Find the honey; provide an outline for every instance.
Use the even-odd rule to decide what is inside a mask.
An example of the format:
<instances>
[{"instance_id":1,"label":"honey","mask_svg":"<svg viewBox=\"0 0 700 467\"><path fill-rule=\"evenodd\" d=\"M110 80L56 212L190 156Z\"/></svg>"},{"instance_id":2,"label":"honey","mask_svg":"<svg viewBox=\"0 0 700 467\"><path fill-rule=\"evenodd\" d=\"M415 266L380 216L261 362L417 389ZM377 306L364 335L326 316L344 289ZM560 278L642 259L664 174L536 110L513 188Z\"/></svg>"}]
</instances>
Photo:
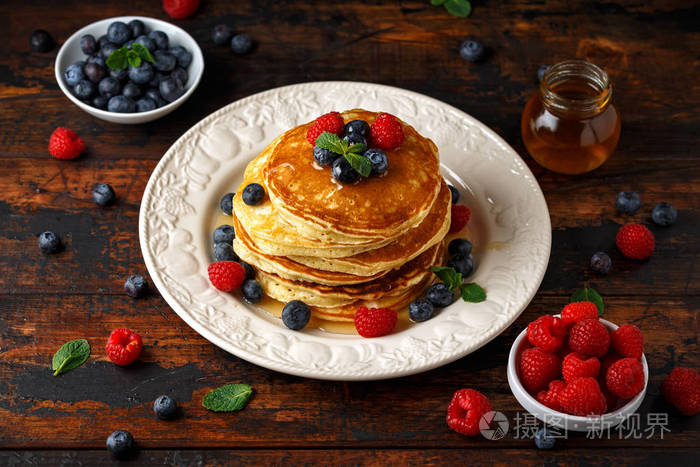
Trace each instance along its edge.
<instances>
[{"instance_id":1,"label":"honey","mask_svg":"<svg viewBox=\"0 0 700 467\"><path fill-rule=\"evenodd\" d=\"M540 87L529 100L524 109L521 122L521 129L523 141L530 155L542 166L555 172L566 174L579 174L591 171L603 164L612 154L619 140L621 125L620 115L612 101L612 85L606 72L590 62L570 60L552 66L545 72Z\"/></svg>"}]
</instances>

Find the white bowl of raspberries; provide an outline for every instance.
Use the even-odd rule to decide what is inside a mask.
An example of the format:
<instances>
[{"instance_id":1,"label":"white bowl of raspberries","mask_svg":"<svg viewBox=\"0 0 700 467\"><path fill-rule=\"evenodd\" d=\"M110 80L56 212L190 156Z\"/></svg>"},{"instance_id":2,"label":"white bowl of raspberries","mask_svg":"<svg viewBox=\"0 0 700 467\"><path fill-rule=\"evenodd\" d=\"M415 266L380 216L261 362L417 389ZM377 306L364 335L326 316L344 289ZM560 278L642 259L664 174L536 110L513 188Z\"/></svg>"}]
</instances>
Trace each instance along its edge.
<instances>
[{"instance_id":1,"label":"white bowl of raspberries","mask_svg":"<svg viewBox=\"0 0 700 467\"><path fill-rule=\"evenodd\" d=\"M139 124L157 119L173 111L187 100L199 84L204 68L203 55L195 40L181 28L161 20L135 16L126 16L105 19L85 26L68 38L58 52L55 63L55 75L60 88L69 99L84 111L100 119L120 124Z\"/></svg>"},{"instance_id":2,"label":"white bowl of raspberries","mask_svg":"<svg viewBox=\"0 0 700 467\"><path fill-rule=\"evenodd\" d=\"M595 431L606 430L623 422L638 409L646 393L649 371L643 351L643 338L639 328L629 324L619 326L598 317L598 307L590 301L571 303L565 306L560 315L544 315L532 322L517 337L510 351L507 372L508 381L514 395L523 408L548 425L573 431Z\"/></svg>"}]
</instances>

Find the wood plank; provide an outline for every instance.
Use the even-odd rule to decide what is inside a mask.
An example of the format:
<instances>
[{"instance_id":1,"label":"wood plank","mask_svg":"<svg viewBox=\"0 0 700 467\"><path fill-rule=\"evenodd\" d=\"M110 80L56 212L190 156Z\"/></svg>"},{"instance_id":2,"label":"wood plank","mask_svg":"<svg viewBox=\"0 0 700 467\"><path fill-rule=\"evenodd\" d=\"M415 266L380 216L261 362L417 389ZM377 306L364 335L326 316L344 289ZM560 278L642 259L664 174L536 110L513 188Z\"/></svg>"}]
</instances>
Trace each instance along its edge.
<instances>
[{"instance_id":1,"label":"wood plank","mask_svg":"<svg viewBox=\"0 0 700 467\"><path fill-rule=\"evenodd\" d=\"M325 448L330 446L399 447L492 447L492 442L480 437L467 439L450 431L444 421L446 406L454 390L469 386L487 394L494 408L505 413L513 425L522 409L510 393L504 369L510 344L527 323L543 313L559 311L565 299L538 296L513 326L477 352L444 367L423 374L392 380L358 383L326 382L284 375L257 367L222 351L196 334L156 296L137 301L119 295L4 296L0 303L0 415L12 429L0 429L0 448L26 449L37 448L101 448L107 435L117 428L129 429L144 448L215 447L259 448L296 446ZM684 417L669 408L659 395L658 386L674 365L700 367L698 344L698 298L609 297L606 318L617 323L631 322L643 329L651 375L650 389L640 412L644 428L648 413L669 412L669 432L662 438L586 440L585 434L572 434L566 442L571 447L601 446L644 447L698 446L700 442L700 417ZM111 329L125 325L143 334L145 349L140 361L124 369L109 363L102 348ZM231 382L251 383L256 393L246 409L236 414L215 414L201 408L201 398L211 388ZM58 377L51 377L50 362L53 353L64 341L85 337L92 345L92 356L84 366ZM171 422L158 421L152 414L152 401L163 392L172 395L182 407L184 416ZM516 439L512 429L501 447L529 448L531 441Z\"/></svg>"}]
</instances>

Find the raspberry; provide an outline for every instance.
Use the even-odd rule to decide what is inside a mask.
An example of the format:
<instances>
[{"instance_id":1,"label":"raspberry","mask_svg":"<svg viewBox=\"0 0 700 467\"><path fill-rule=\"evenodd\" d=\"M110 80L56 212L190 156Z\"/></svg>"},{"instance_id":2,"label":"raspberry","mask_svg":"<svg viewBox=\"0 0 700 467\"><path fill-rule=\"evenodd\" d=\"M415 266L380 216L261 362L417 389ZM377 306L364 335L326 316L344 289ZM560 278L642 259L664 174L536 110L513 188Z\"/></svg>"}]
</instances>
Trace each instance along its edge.
<instances>
[{"instance_id":1,"label":"raspberry","mask_svg":"<svg viewBox=\"0 0 700 467\"><path fill-rule=\"evenodd\" d=\"M602 357L608 352L610 341L610 336L606 327L597 319L584 319L574 325L570 332L569 339L569 345L572 351L588 356Z\"/></svg>"},{"instance_id":2,"label":"raspberry","mask_svg":"<svg viewBox=\"0 0 700 467\"><path fill-rule=\"evenodd\" d=\"M398 148L403 141L404 136L401 123L397 118L390 114L386 113L380 113L370 127L370 135L372 146L385 150L390 150Z\"/></svg>"},{"instance_id":3,"label":"raspberry","mask_svg":"<svg viewBox=\"0 0 700 467\"><path fill-rule=\"evenodd\" d=\"M116 364L123 366L132 363L140 354L143 346L141 336L134 332L126 328L116 328L109 336L106 346L106 353L110 360Z\"/></svg>"},{"instance_id":4,"label":"raspberry","mask_svg":"<svg viewBox=\"0 0 700 467\"><path fill-rule=\"evenodd\" d=\"M238 262L232 261L219 261L209 265L208 272L210 282L218 289L225 292L229 292L241 286L245 278L245 269Z\"/></svg>"},{"instance_id":5,"label":"raspberry","mask_svg":"<svg viewBox=\"0 0 700 467\"><path fill-rule=\"evenodd\" d=\"M178 19L186 18L194 13L198 8L200 4L200 0L163 0L163 8L166 13L173 18Z\"/></svg>"},{"instance_id":6,"label":"raspberry","mask_svg":"<svg viewBox=\"0 0 700 467\"><path fill-rule=\"evenodd\" d=\"M51 135L50 138L48 149L51 155L58 159L74 159L84 151L85 147L83 140L73 131L67 128L61 127L57 127Z\"/></svg>"},{"instance_id":7,"label":"raspberry","mask_svg":"<svg viewBox=\"0 0 700 467\"><path fill-rule=\"evenodd\" d=\"M649 257L654 250L655 242L653 235L646 226L639 224L626 224L619 229L616 238L616 242L617 246L624 256L634 259L644 259Z\"/></svg>"},{"instance_id":8,"label":"raspberry","mask_svg":"<svg viewBox=\"0 0 700 467\"><path fill-rule=\"evenodd\" d=\"M597 378L600 370L600 361L594 357L587 358L584 356L575 352L572 352L565 357L562 364L562 373L564 381L569 383L580 377L590 377Z\"/></svg>"},{"instance_id":9,"label":"raspberry","mask_svg":"<svg viewBox=\"0 0 700 467\"><path fill-rule=\"evenodd\" d=\"M492 411L491 405L486 397L480 392L470 389L462 389L456 391L448 407L446 419L448 426L453 430L461 434L469 436L474 436L480 433L479 423L482 416L488 412Z\"/></svg>"},{"instance_id":10,"label":"raspberry","mask_svg":"<svg viewBox=\"0 0 700 467\"><path fill-rule=\"evenodd\" d=\"M606 400L606 412L612 412L617 408L619 399L611 392L606 387L604 382L600 383L601 391L604 396Z\"/></svg>"},{"instance_id":11,"label":"raspberry","mask_svg":"<svg viewBox=\"0 0 700 467\"><path fill-rule=\"evenodd\" d=\"M622 358L611 365L607 371L605 377L607 389L615 395L621 398L626 399L634 397L643 390L645 383L644 373L642 364L637 360L633 358Z\"/></svg>"},{"instance_id":12,"label":"raspberry","mask_svg":"<svg viewBox=\"0 0 700 467\"><path fill-rule=\"evenodd\" d=\"M548 391L542 390L538 392L536 396L536 400L542 404L554 410L561 412L562 410L561 406L558 400L558 396L561 391L567 384L560 380L554 380L549 383Z\"/></svg>"},{"instance_id":13,"label":"raspberry","mask_svg":"<svg viewBox=\"0 0 700 467\"><path fill-rule=\"evenodd\" d=\"M582 302L573 302L566 305L561 312L561 318L565 325L569 329L576 323L584 319L598 319L599 314L597 306L593 303L589 301Z\"/></svg>"},{"instance_id":14,"label":"raspberry","mask_svg":"<svg viewBox=\"0 0 700 467\"><path fill-rule=\"evenodd\" d=\"M449 233L455 233L461 231L467 224L470 218L470 212L469 208L463 205L453 204L451 206L451 222L450 226Z\"/></svg>"},{"instance_id":15,"label":"raspberry","mask_svg":"<svg viewBox=\"0 0 700 467\"><path fill-rule=\"evenodd\" d=\"M527 336L530 343L544 351L553 353L558 351L562 346L566 338L566 329L561 319L548 315L544 315L529 324L527 328Z\"/></svg>"},{"instance_id":16,"label":"raspberry","mask_svg":"<svg viewBox=\"0 0 700 467\"><path fill-rule=\"evenodd\" d=\"M600 367L599 378L604 385L606 375L609 368L616 362L622 358L622 357L612 352L610 352L602 358Z\"/></svg>"},{"instance_id":17,"label":"raspberry","mask_svg":"<svg viewBox=\"0 0 700 467\"><path fill-rule=\"evenodd\" d=\"M607 405L605 396L602 393L598 382L593 377L583 377L575 380L567 384L565 388L559 392L558 400L564 412L574 415L583 416L603 414L606 410Z\"/></svg>"},{"instance_id":18,"label":"raspberry","mask_svg":"<svg viewBox=\"0 0 700 467\"><path fill-rule=\"evenodd\" d=\"M324 132L329 132L341 136L344 130L344 122L340 113L333 111L320 116L314 122L307 132L306 138L314 147L317 137Z\"/></svg>"},{"instance_id":19,"label":"raspberry","mask_svg":"<svg viewBox=\"0 0 700 467\"><path fill-rule=\"evenodd\" d=\"M529 392L534 393L546 387L550 381L558 378L561 374L561 359L558 355L545 352L538 348L534 347L523 351L520 358L520 378L523 385Z\"/></svg>"},{"instance_id":20,"label":"raspberry","mask_svg":"<svg viewBox=\"0 0 700 467\"><path fill-rule=\"evenodd\" d=\"M360 335L367 338L384 336L391 333L397 321L397 312L388 308L369 308L362 306L355 312L354 323L355 327Z\"/></svg>"},{"instance_id":21,"label":"raspberry","mask_svg":"<svg viewBox=\"0 0 700 467\"><path fill-rule=\"evenodd\" d=\"M611 347L616 353L622 356L636 359L640 359L643 353L643 337L638 327L629 324L625 324L611 333Z\"/></svg>"},{"instance_id":22,"label":"raspberry","mask_svg":"<svg viewBox=\"0 0 700 467\"><path fill-rule=\"evenodd\" d=\"M663 382L661 386L661 392L666 400L668 402L686 415L694 415L700 412L700 376L696 370L689 368L679 367L672 370L670 374Z\"/></svg>"}]
</instances>

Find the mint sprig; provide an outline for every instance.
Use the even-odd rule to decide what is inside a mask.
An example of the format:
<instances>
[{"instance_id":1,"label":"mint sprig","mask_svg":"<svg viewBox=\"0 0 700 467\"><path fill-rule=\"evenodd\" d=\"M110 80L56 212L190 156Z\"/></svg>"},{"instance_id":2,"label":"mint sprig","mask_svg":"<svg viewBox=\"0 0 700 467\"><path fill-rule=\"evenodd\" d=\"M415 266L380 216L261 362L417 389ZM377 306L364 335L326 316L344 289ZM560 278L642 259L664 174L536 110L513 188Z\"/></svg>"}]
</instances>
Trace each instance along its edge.
<instances>
[{"instance_id":1,"label":"mint sprig","mask_svg":"<svg viewBox=\"0 0 700 467\"><path fill-rule=\"evenodd\" d=\"M106 64L110 69L117 70L123 69L130 65L135 68L141 66L142 60L153 63L155 61L147 48L139 43L132 43L130 48L126 46L123 46L112 53L106 60Z\"/></svg>"},{"instance_id":2,"label":"mint sprig","mask_svg":"<svg viewBox=\"0 0 700 467\"><path fill-rule=\"evenodd\" d=\"M215 389L207 393L202 400L202 406L207 409L216 412L226 412L242 410L247 404L252 394L253 388L246 384L228 384Z\"/></svg>"},{"instance_id":3,"label":"mint sprig","mask_svg":"<svg viewBox=\"0 0 700 467\"><path fill-rule=\"evenodd\" d=\"M604 305L603 300L600 294L595 290L591 288L583 288L573 293L570 299L570 303L574 302L578 302L589 301L593 303L597 306L598 310L599 316L602 316L604 312Z\"/></svg>"},{"instance_id":4,"label":"mint sprig","mask_svg":"<svg viewBox=\"0 0 700 467\"><path fill-rule=\"evenodd\" d=\"M448 286L449 290L453 291L457 290L465 302L478 303L486 300L486 292L482 287L475 283L463 283L463 279L462 274L458 272L452 267L436 266L431 266L430 269L440 280Z\"/></svg>"},{"instance_id":5,"label":"mint sprig","mask_svg":"<svg viewBox=\"0 0 700 467\"><path fill-rule=\"evenodd\" d=\"M53 357L52 361L53 377L78 367L84 363L89 357L91 350L88 341L84 339L78 339L67 342L60 347Z\"/></svg>"},{"instance_id":6,"label":"mint sprig","mask_svg":"<svg viewBox=\"0 0 700 467\"><path fill-rule=\"evenodd\" d=\"M363 143L350 144L333 133L327 132L323 132L316 138L316 146L320 147L329 151L339 154L345 158L354 170L364 177L368 177L372 171L371 162L365 157L361 155L366 151L366 147Z\"/></svg>"},{"instance_id":7,"label":"mint sprig","mask_svg":"<svg viewBox=\"0 0 700 467\"><path fill-rule=\"evenodd\" d=\"M471 13L471 3L467 0L431 0L431 4L434 6L438 6L443 5L448 12L454 16L465 18Z\"/></svg>"}]
</instances>

